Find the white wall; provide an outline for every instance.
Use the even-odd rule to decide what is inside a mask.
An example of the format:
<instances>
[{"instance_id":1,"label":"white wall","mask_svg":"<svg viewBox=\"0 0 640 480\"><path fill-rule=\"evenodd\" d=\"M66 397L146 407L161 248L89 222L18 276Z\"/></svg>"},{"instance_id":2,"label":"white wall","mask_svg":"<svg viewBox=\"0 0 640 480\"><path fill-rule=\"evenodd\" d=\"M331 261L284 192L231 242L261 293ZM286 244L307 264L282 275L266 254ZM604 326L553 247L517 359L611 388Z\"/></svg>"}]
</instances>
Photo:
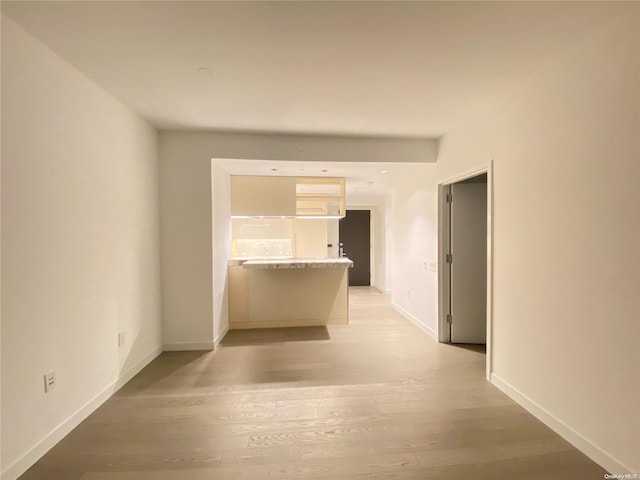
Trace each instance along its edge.
<instances>
[{"instance_id":1,"label":"white wall","mask_svg":"<svg viewBox=\"0 0 640 480\"><path fill-rule=\"evenodd\" d=\"M640 256L637 249L640 244L640 97L640 6L636 3L612 4L608 14L601 17L601 29L562 52L550 52L547 63L507 91L479 103L467 119L442 140L435 176L441 180L494 160L494 286L493 381L612 473L640 472L640 383L638 350L640 346ZM406 188L397 190L393 199L394 271L394 301L429 324L431 315L405 297L406 289L423 281L415 266L420 247L411 247L414 236L433 231L435 223L436 190L431 177L422 188L418 179L407 179ZM412 180L419 191L406 194ZM436 303L436 290L425 293ZM425 253L435 252L431 239Z\"/></svg>"},{"instance_id":2,"label":"white wall","mask_svg":"<svg viewBox=\"0 0 640 480\"><path fill-rule=\"evenodd\" d=\"M384 238L385 244L384 254L385 252L384 271L384 275L380 277L384 280L384 284L385 292L388 294L392 293L392 265L394 264L393 251L393 233L391 220L392 216L392 194L385 195L384 208L385 213L384 218L385 234Z\"/></svg>"},{"instance_id":3,"label":"white wall","mask_svg":"<svg viewBox=\"0 0 640 480\"><path fill-rule=\"evenodd\" d=\"M212 197L213 227L212 231L213 245L213 334L216 345L221 340L229 329L228 273L226 268L215 268L219 265L225 267L231 256L231 226L230 175L213 161L211 165L212 181Z\"/></svg>"},{"instance_id":4,"label":"white wall","mask_svg":"<svg viewBox=\"0 0 640 480\"><path fill-rule=\"evenodd\" d=\"M408 165L401 171L393 174L391 201L391 248L392 252L391 273L393 282L392 305L416 323L431 336L437 337L437 273L424 268L424 262L437 261L437 225L436 208L437 188L435 183L436 165L431 165Z\"/></svg>"},{"instance_id":5,"label":"white wall","mask_svg":"<svg viewBox=\"0 0 640 480\"><path fill-rule=\"evenodd\" d=\"M2 409L2 479L14 479L160 351L159 216L157 151L157 131L7 19L2 19ZM44 393L43 373L55 369L58 387L48 394ZM117 347L117 333L124 330L127 344L122 348Z\"/></svg>"},{"instance_id":6,"label":"white wall","mask_svg":"<svg viewBox=\"0 0 640 480\"><path fill-rule=\"evenodd\" d=\"M338 162L435 162L437 153L437 142L431 139L379 137L350 137L340 136L243 133L217 132L192 132L197 136L206 137L211 145L216 145L212 154L215 158L223 159L305 161Z\"/></svg>"},{"instance_id":7,"label":"white wall","mask_svg":"<svg viewBox=\"0 0 640 480\"><path fill-rule=\"evenodd\" d=\"M206 144L182 141L190 134L175 134L160 132L160 187L161 209L162 287L163 340L165 349L202 349L213 348L213 288L212 265L213 254L212 241L212 182L211 159Z\"/></svg>"}]
</instances>

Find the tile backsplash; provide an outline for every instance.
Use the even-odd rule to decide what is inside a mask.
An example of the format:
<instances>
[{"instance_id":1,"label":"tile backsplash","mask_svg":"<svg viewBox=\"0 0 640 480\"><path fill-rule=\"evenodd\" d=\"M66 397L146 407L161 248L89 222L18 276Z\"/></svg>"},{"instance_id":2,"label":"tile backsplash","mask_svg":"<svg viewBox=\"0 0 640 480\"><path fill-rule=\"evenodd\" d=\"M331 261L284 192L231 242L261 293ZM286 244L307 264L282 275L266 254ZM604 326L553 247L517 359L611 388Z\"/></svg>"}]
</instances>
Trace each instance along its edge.
<instances>
[{"instance_id":1,"label":"tile backsplash","mask_svg":"<svg viewBox=\"0 0 640 480\"><path fill-rule=\"evenodd\" d=\"M292 239L237 239L233 241L233 257L257 257L261 258L266 257L293 257Z\"/></svg>"},{"instance_id":2,"label":"tile backsplash","mask_svg":"<svg viewBox=\"0 0 640 480\"><path fill-rule=\"evenodd\" d=\"M289 218L279 219L241 218L233 218L232 223L232 257L292 257L294 253L293 219Z\"/></svg>"},{"instance_id":3,"label":"tile backsplash","mask_svg":"<svg viewBox=\"0 0 640 480\"><path fill-rule=\"evenodd\" d=\"M317 258L338 257L338 219L306 218L232 218L232 258L288 258L292 257Z\"/></svg>"}]
</instances>

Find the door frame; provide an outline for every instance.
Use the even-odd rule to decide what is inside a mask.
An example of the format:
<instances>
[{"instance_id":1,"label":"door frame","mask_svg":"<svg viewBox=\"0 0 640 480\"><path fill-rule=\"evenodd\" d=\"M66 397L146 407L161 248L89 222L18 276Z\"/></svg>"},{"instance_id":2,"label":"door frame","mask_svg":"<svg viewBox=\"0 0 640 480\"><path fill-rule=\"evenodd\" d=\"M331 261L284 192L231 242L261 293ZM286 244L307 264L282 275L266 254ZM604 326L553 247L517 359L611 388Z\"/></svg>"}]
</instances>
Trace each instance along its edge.
<instances>
[{"instance_id":1,"label":"door frame","mask_svg":"<svg viewBox=\"0 0 640 480\"><path fill-rule=\"evenodd\" d=\"M345 216L347 210L364 210L369 212L370 254L369 278L370 286L372 286L379 289L379 287L375 286L373 282L374 278L378 278L375 269L375 232L374 227L376 207L374 206L362 205L364 206L354 206L350 207L345 204Z\"/></svg>"},{"instance_id":2,"label":"door frame","mask_svg":"<svg viewBox=\"0 0 640 480\"><path fill-rule=\"evenodd\" d=\"M493 188L493 159L487 164L482 165L446 178L438 182L438 264L442 266L438 271L438 341L442 343L450 343L450 332L446 317L450 305L450 276L449 269L445 268L450 239L450 221L446 199L446 195L449 185L486 173L487 178L487 276L486 323L487 327L486 338L486 377L489 381L492 372L493 312L493 213L494 209Z\"/></svg>"}]
</instances>

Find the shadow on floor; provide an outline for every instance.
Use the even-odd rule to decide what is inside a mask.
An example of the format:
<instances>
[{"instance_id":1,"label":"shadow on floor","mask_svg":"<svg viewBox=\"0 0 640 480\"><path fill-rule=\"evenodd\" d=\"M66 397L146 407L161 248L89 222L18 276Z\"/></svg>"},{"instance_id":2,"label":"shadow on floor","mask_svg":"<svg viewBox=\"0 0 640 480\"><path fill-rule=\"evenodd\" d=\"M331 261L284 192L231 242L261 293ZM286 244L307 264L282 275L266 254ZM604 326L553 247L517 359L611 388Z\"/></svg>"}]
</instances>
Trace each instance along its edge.
<instances>
[{"instance_id":1,"label":"shadow on floor","mask_svg":"<svg viewBox=\"0 0 640 480\"><path fill-rule=\"evenodd\" d=\"M288 342L307 341L330 340L329 332L325 326L313 326L311 327L293 327L279 328L230 330L219 345L223 347L227 346L248 346Z\"/></svg>"},{"instance_id":2,"label":"shadow on floor","mask_svg":"<svg viewBox=\"0 0 640 480\"><path fill-rule=\"evenodd\" d=\"M458 348L476 352L486 354L486 344L449 344L450 346Z\"/></svg>"},{"instance_id":3,"label":"shadow on floor","mask_svg":"<svg viewBox=\"0 0 640 480\"><path fill-rule=\"evenodd\" d=\"M130 395L143 391L160 381L171 376L177 371L192 367L193 365L205 363L211 361L213 357L213 351L207 350L201 351L170 351L164 352L150 363L114 395L116 397Z\"/></svg>"}]
</instances>

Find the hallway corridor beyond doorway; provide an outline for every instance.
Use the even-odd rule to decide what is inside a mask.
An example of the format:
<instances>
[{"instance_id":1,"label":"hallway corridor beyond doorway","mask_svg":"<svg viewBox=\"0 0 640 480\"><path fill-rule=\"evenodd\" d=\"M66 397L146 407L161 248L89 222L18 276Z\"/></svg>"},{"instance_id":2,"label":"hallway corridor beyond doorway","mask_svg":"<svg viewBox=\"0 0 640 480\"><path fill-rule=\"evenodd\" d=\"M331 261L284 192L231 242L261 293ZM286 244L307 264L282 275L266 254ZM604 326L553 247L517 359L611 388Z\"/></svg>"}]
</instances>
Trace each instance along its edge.
<instances>
[{"instance_id":1,"label":"hallway corridor beyond doorway","mask_svg":"<svg viewBox=\"0 0 640 480\"><path fill-rule=\"evenodd\" d=\"M164 352L21 477L25 480L120 480L367 479L519 479L602 479L606 472L500 392L485 380L485 356L481 351L436 343L390 307L390 298L371 287L351 287L350 292L350 326L230 331L216 352Z\"/></svg>"}]
</instances>

